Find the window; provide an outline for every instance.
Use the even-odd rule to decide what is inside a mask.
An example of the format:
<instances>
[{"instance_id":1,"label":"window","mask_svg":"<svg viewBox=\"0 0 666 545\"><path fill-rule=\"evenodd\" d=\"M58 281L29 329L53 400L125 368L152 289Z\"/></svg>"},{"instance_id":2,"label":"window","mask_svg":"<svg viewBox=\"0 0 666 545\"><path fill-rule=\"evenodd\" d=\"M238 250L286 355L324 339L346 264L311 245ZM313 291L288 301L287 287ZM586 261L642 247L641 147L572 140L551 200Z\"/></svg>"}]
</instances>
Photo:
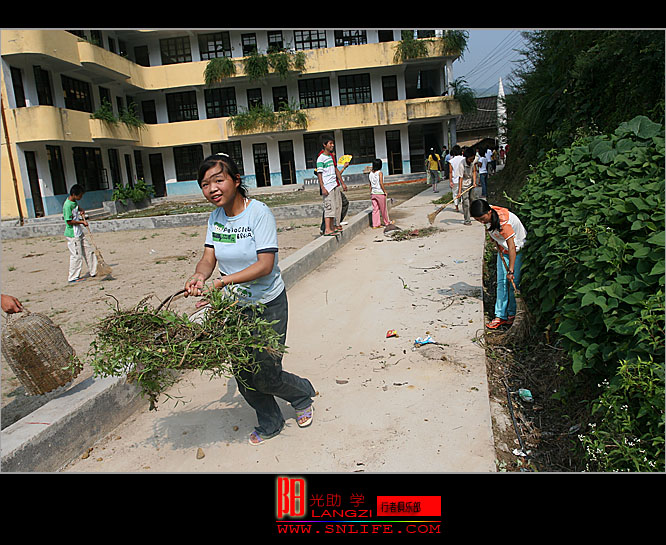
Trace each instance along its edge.
<instances>
[{"instance_id":1,"label":"window","mask_svg":"<svg viewBox=\"0 0 666 545\"><path fill-rule=\"evenodd\" d=\"M105 170L103 169L101 150L98 148L72 147L77 184L84 186L83 187L85 191L90 191L109 188Z\"/></svg>"},{"instance_id":2,"label":"window","mask_svg":"<svg viewBox=\"0 0 666 545\"><path fill-rule=\"evenodd\" d=\"M284 49L284 43L283 38L282 31L267 31L268 45L268 51L272 51L275 50L280 51Z\"/></svg>"},{"instance_id":3,"label":"window","mask_svg":"<svg viewBox=\"0 0 666 545\"><path fill-rule=\"evenodd\" d=\"M167 104L168 121L170 122L194 120L199 120L196 96L196 91L188 91L186 92L166 94Z\"/></svg>"},{"instance_id":4,"label":"window","mask_svg":"<svg viewBox=\"0 0 666 545\"><path fill-rule=\"evenodd\" d=\"M201 60L208 60L219 57L232 57L232 51L229 32L215 32L217 33L203 34L199 34L198 39L200 55Z\"/></svg>"},{"instance_id":5,"label":"window","mask_svg":"<svg viewBox=\"0 0 666 545\"><path fill-rule=\"evenodd\" d=\"M237 114L237 106L235 90L232 86L228 88L219 88L205 89L204 93L206 108L206 114L207 118L226 117L230 117Z\"/></svg>"},{"instance_id":6,"label":"window","mask_svg":"<svg viewBox=\"0 0 666 545\"><path fill-rule=\"evenodd\" d=\"M393 76L386 76L382 77L383 101L391 101L398 100L397 78L394 74Z\"/></svg>"},{"instance_id":7,"label":"window","mask_svg":"<svg viewBox=\"0 0 666 545\"><path fill-rule=\"evenodd\" d=\"M242 52L243 56L248 56L253 52L257 52L257 46L256 33L250 34L242 34L241 36Z\"/></svg>"},{"instance_id":8,"label":"window","mask_svg":"<svg viewBox=\"0 0 666 545\"><path fill-rule=\"evenodd\" d=\"M242 149L240 141L230 141L211 144L211 150L213 154L222 152L230 156L238 168L240 174L244 176L244 171Z\"/></svg>"},{"instance_id":9,"label":"window","mask_svg":"<svg viewBox=\"0 0 666 545\"><path fill-rule=\"evenodd\" d=\"M310 108L331 106L330 82L328 78L314 78L316 79L299 80L299 99L301 108Z\"/></svg>"},{"instance_id":10,"label":"window","mask_svg":"<svg viewBox=\"0 0 666 545\"><path fill-rule=\"evenodd\" d=\"M16 107L22 107L26 106L24 90L21 71L20 69L11 66L11 76L15 99Z\"/></svg>"},{"instance_id":11,"label":"window","mask_svg":"<svg viewBox=\"0 0 666 545\"><path fill-rule=\"evenodd\" d=\"M157 118L156 107L154 100L147 100L141 102L141 108L144 122L147 124L158 124Z\"/></svg>"},{"instance_id":12,"label":"window","mask_svg":"<svg viewBox=\"0 0 666 545\"><path fill-rule=\"evenodd\" d=\"M123 185L121 177L121 173L119 157L118 150L114 148L110 148L108 151L112 185L113 189L124 186Z\"/></svg>"},{"instance_id":13,"label":"window","mask_svg":"<svg viewBox=\"0 0 666 545\"><path fill-rule=\"evenodd\" d=\"M330 135L330 133L316 133L314 134L304 134L303 138L305 157L306 169L314 169L316 166L316 160L322 150L322 138L326 135Z\"/></svg>"},{"instance_id":14,"label":"window","mask_svg":"<svg viewBox=\"0 0 666 545\"><path fill-rule=\"evenodd\" d=\"M176 177L177 181L188 181L197 180L198 170L198 166L204 160L202 145L194 145L175 148L173 149L176 171Z\"/></svg>"},{"instance_id":15,"label":"window","mask_svg":"<svg viewBox=\"0 0 666 545\"><path fill-rule=\"evenodd\" d=\"M365 129L343 130L343 135L344 149L345 153L353 155L355 164L367 162L372 162L376 157L374 137L374 132L372 128Z\"/></svg>"},{"instance_id":16,"label":"window","mask_svg":"<svg viewBox=\"0 0 666 545\"><path fill-rule=\"evenodd\" d=\"M385 42L394 41L394 39L393 30L378 30L378 38L379 42Z\"/></svg>"},{"instance_id":17,"label":"window","mask_svg":"<svg viewBox=\"0 0 666 545\"><path fill-rule=\"evenodd\" d=\"M322 30L296 30L294 32L295 50L302 50L322 48L326 48L326 33Z\"/></svg>"},{"instance_id":18,"label":"window","mask_svg":"<svg viewBox=\"0 0 666 545\"><path fill-rule=\"evenodd\" d=\"M134 55L136 64L147 67L150 66L149 53L148 47L144 45L134 47Z\"/></svg>"},{"instance_id":19,"label":"window","mask_svg":"<svg viewBox=\"0 0 666 545\"><path fill-rule=\"evenodd\" d=\"M340 101L341 105L365 103L372 102L370 84L370 78L369 74L354 74L356 75L342 76L338 78Z\"/></svg>"},{"instance_id":20,"label":"window","mask_svg":"<svg viewBox=\"0 0 666 545\"><path fill-rule=\"evenodd\" d=\"M108 102L109 106L111 106L112 100L111 93L109 89L104 87L99 87L100 104L103 105L105 101Z\"/></svg>"},{"instance_id":21,"label":"window","mask_svg":"<svg viewBox=\"0 0 666 545\"><path fill-rule=\"evenodd\" d=\"M65 108L92 113L93 111L90 84L86 82L74 79L61 74L61 79L65 104Z\"/></svg>"},{"instance_id":22,"label":"window","mask_svg":"<svg viewBox=\"0 0 666 545\"><path fill-rule=\"evenodd\" d=\"M289 102L287 86L280 86L278 87L273 87L272 91L273 99L273 108L276 112L280 110L283 106L288 106Z\"/></svg>"},{"instance_id":23,"label":"window","mask_svg":"<svg viewBox=\"0 0 666 545\"><path fill-rule=\"evenodd\" d=\"M341 46L354 45L367 44L367 36L365 30L334 30L335 46Z\"/></svg>"},{"instance_id":24,"label":"window","mask_svg":"<svg viewBox=\"0 0 666 545\"><path fill-rule=\"evenodd\" d=\"M90 30L91 36L90 41L91 43L100 47L103 47L103 42L102 35L101 31L97 30Z\"/></svg>"},{"instance_id":25,"label":"window","mask_svg":"<svg viewBox=\"0 0 666 545\"><path fill-rule=\"evenodd\" d=\"M46 148L48 163L51 176L53 191L53 195L66 194L67 192L64 170L64 166L61 149L59 146L51 146L47 145Z\"/></svg>"},{"instance_id":26,"label":"window","mask_svg":"<svg viewBox=\"0 0 666 545\"><path fill-rule=\"evenodd\" d=\"M144 175L142 155L140 150L134 150L134 160L137 172L137 180L144 180Z\"/></svg>"},{"instance_id":27,"label":"window","mask_svg":"<svg viewBox=\"0 0 666 545\"><path fill-rule=\"evenodd\" d=\"M188 37L176 37L172 38L162 39L159 41L162 61L162 65L174 64L188 62L192 62L190 43Z\"/></svg>"},{"instance_id":28,"label":"window","mask_svg":"<svg viewBox=\"0 0 666 545\"><path fill-rule=\"evenodd\" d=\"M247 97L248 109L251 109L255 107L261 107L263 103L261 89L259 88L255 88L251 89L247 89Z\"/></svg>"},{"instance_id":29,"label":"window","mask_svg":"<svg viewBox=\"0 0 666 545\"><path fill-rule=\"evenodd\" d=\"M48 72L39 66L34 66L33 68L39 105L53 105L53 100L50 81L50 77Z\"/></svg>"}]
</instances>

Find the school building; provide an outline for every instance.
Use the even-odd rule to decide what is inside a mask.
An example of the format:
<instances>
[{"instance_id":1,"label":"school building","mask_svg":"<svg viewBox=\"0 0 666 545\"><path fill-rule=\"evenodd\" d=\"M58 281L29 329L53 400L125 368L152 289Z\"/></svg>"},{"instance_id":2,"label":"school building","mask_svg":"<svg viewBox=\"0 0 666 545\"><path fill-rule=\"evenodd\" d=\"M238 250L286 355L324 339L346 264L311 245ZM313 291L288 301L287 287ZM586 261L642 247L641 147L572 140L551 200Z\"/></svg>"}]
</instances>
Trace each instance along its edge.
<instances>
[{"instance_id":1,"label":"school building","mask_svg":"<svg viewBox=\"0 0 666 545\"><path fill-rule=\"evenodd\" d=\"M453 61L461 55L461 32L444 30L416 31L370 29L360 30L24 30L10 29L1 31L2 79L2 219L60 214L70 187L77 182L87 190L81 205L90 210L111 199L114 189L143 180L154 187L156 196L201 194L196 181L197 166L209 153L224 152L234 157L248 188L312 183L323 134L335 139L337 155L352 154L354 159L344 176L363 175L375 158L382 158L385 175L424 172L427 150L455 144L455 122L463 113L452 95Z\"/></svg>"}]
</instances>

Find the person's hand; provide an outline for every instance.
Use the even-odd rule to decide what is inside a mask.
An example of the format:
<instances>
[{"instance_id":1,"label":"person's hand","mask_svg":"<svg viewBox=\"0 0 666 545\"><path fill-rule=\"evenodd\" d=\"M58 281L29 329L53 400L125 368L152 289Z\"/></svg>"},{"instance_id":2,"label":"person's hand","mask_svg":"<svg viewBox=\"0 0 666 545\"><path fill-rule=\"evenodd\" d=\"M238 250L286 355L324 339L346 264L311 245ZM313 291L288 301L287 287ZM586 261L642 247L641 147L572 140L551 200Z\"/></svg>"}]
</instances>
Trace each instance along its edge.
<instances>
[{"instance_id":1,"label":"person's hand","mask_svg":"<svg viewBox=\"0 0 666 545\"><path fill-rule=\"evenodd\" d=\"M347 191L347 189L348 189L346 184L342 183L342 185L343 191Z\"/></svg>"},{"instance_id":2,"label":"person's hand","mask_svg":"<svg viewBox=\"0 0 666 545\"><path fill-rule=\"evenodd\" d=\"M23 311L23 307L19 300L14 296L2 294L1 297L1 306L3 311L9 314L17 313Z\"/></svg>"},{"instance_id":3,"label":"person's hand","mask_svg":"<svg viewBox=\"0 0 666 545\"><path fill-rule=\"evenodd\" d=\"M323 196L328 196L329 193L327 189L326 188L322 188L322 192Z\"/></svg>"},{"instance_id":4,"label":"person's hand","mask_svg":"<svg viewBox=\"0 0 666 545\"><path fill-rule=\"evenodd\" d=\"M194 296L199 296L203 295L205 280L204 275L200 273L195 273L186 281L185 286L185 290L184 296L187 297L191 295Z\"/></svg>"}]
</instances>

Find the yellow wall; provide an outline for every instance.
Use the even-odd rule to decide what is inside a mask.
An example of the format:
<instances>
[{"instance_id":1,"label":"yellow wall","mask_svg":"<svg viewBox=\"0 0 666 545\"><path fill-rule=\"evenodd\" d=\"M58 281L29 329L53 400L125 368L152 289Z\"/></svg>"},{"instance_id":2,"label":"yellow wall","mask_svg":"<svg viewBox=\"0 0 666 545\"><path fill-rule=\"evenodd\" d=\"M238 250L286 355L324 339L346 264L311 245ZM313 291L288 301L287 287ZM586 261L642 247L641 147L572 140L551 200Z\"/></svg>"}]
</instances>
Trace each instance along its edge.
<instances>
[{"instance_id":1,"label":"yellow wall","mask_svg":"<svg viewBox=\"0 0 666 545\"><path fill-rule=\"evenodd\" d=\"M200 61L162 66L145 67L137 65L126 59L87 42L66 31L42 30L4 30L0 33L2 56L7 57L23 54L37 54L49 56L74 66L83 66L93 71L102 72L106 75L114 74L119 79L142 90L154 90L167 89L193 85L203 85L204 79L203 74L208 61ZM310 75L329 72L375 68L395 65L393 58L397 42L376 43L319 49L305 51L305 73ZM428 42L430 54L428 58L444 58L438 50L436 42ZM242 59L235 59L236 74L235 78L244 77Z\"/></svg>"},{"instance_id":2,"label":"yellow wall","mask_svg":"<svg viewBox=\"0 0 666 545\"><path fill-rule=\"evenodd\" d=\"M1 165L0 170L1 191L0 192L0 211L2 219L11 218L27 217L25 197L22 186L20 173L16 155L16 149L13 145L11 151L14 167L14 173L13 175L10 160L10 153L7 145L4 121L2 120L0 160ZM6 97L4 77L4 71L2 71L1 84L1 97L3 113L3 119L6 119L10 142L15 138L15 125L12 110L6 108ZM18 186L18 202L15 187L15 182Z\"/></svg>"}]
</instances>

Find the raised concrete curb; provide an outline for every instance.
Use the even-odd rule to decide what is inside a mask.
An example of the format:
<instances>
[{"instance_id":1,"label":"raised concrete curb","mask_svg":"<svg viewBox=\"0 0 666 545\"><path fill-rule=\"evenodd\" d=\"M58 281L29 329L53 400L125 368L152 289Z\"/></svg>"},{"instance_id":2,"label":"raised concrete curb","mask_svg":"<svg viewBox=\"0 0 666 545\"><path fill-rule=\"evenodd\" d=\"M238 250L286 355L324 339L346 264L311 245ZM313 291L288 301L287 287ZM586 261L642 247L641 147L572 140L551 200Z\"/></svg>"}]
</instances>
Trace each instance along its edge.
<instances>
[{"instance_id":1,"label":"raised concrete curb","mask_svg":"<svg viewBox=\"0 0 666 545\"><path fill-rule=\"evenodd\" d=\"M210 215L209 211L202 213L180 214L107 220L90 220L91 230L96 233L143 229L155 229L175 227L185 227L206 224ZM49 218L25 223L22 227L18 225L18 220L3 222L1 234L3 239L14 239L47 236L64 236L64 224L60 218ZM305 205L292 205L275 207L271 209L277 219L312 217L321 216L322 204L307 204ZM348 214L352 215L366 209L370 204L370 200L350 201Z\"/></svg>"},{"instance_id":2,"label":"raised concrete curb","mask_svg":"<svg viewBox=\"0 0 666 545\"><path fill-rule=\"evenodd\" d=\"M2 454L0 472L51 472L56 471L81 454L85 449L117 426L145 402L140 396L138 389L123 378L108 377L101 379L90 378L50 401L29 415L2 430L0 445ZM317 267L363 230L371 225L371 209L367 208L349 218L343 232L335 237L320 237L279 263L287 290ZM176 225L191 225L183 222ZM320 214L321 205L316 207Z\"/></svg>"}]
</instances>

